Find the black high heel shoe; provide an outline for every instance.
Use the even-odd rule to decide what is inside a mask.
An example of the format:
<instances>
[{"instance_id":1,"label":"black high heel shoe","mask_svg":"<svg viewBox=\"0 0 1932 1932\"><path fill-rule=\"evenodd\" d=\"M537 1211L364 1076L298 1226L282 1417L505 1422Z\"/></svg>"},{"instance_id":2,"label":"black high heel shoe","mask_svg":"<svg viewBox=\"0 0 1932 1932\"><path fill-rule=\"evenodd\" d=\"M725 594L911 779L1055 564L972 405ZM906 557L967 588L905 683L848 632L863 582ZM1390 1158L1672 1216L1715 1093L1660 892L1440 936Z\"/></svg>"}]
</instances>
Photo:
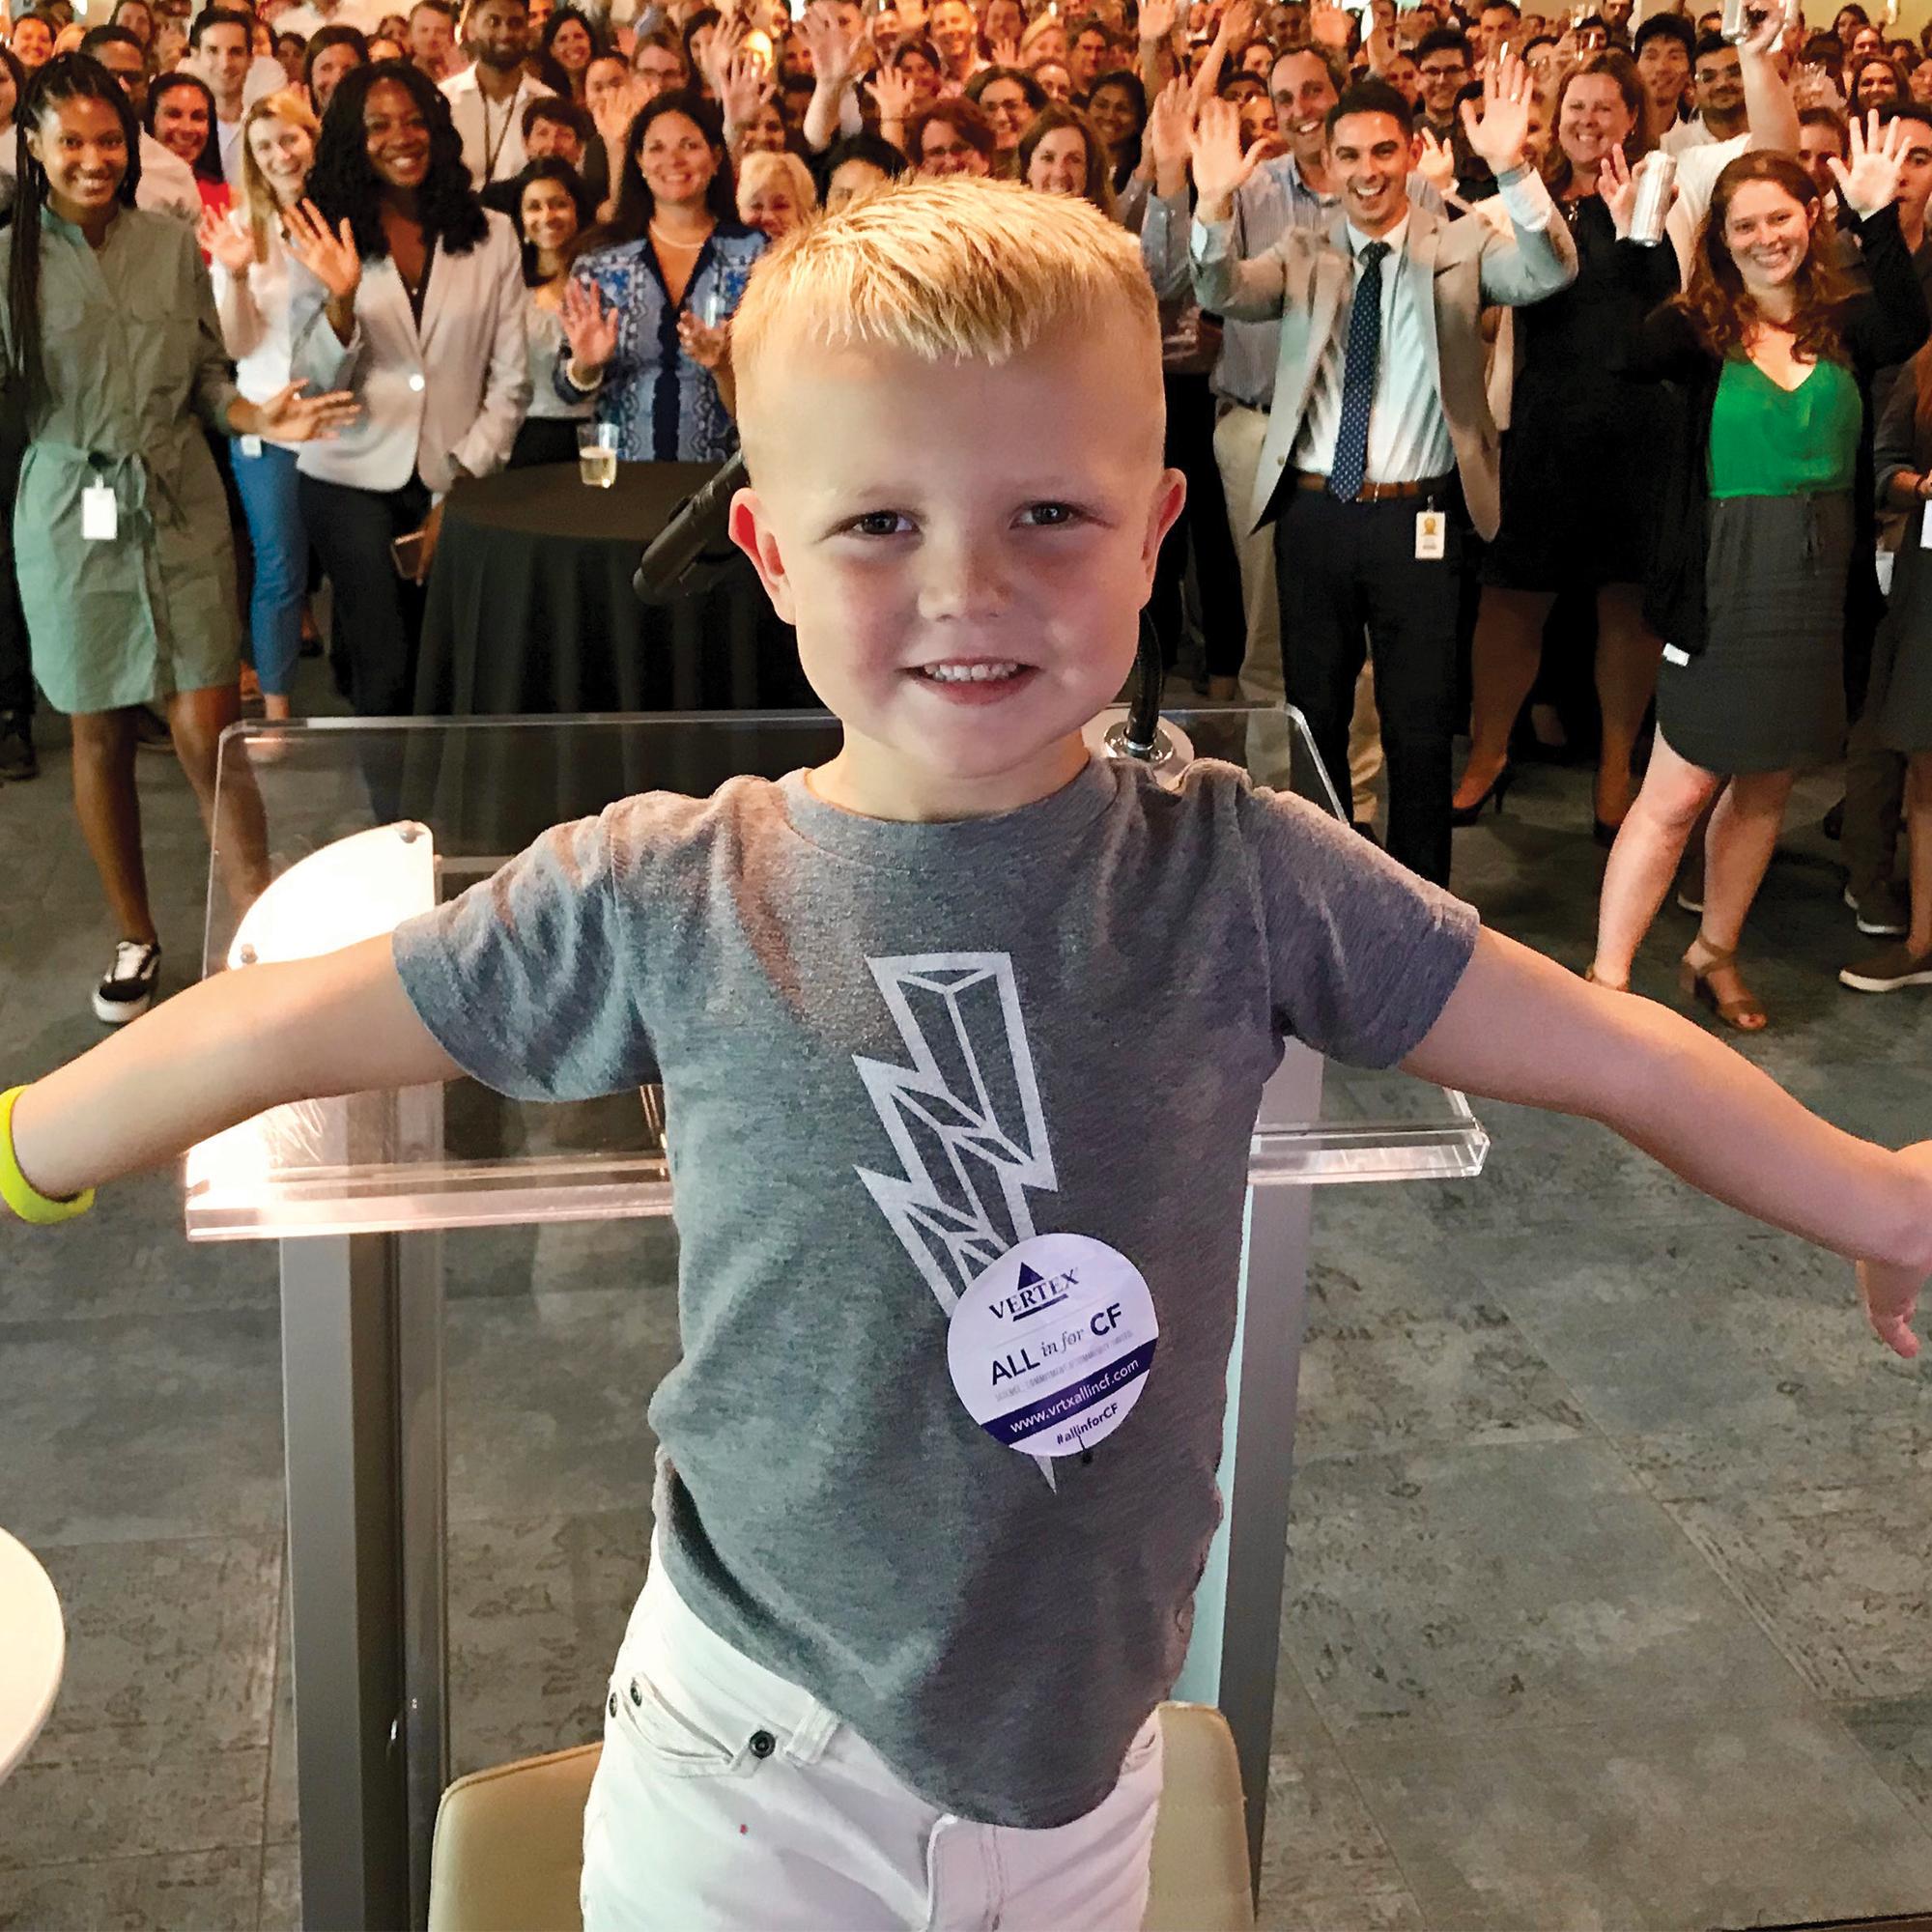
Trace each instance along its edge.
<instances>
[{"instance_id":1,"label":"black high heel shoe","mask_svg":"<svg viewBox=\"0 0 1932 1932\"><path fill-rule=\"evenodd\" d=\"M1474 804L1466 807L1451 806L1451 822L1453 827L1463 828L1475 825L1492 803L1500 816L1505 795L1514 781L1515 766L1506 762L1492 783Z\"/></svg>"}]
</instances>

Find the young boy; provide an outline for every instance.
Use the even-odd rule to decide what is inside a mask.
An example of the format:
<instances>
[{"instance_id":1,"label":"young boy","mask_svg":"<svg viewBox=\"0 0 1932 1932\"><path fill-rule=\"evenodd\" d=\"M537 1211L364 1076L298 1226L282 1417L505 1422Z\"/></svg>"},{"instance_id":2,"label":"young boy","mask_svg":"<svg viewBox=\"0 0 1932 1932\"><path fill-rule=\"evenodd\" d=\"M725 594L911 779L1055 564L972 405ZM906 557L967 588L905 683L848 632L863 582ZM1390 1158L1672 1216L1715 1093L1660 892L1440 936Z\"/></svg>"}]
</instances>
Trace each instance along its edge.
<instances>
[{"instance_id":1,"label":"young boy","mask_svg":"<svg viewBox=\"0 0 1932 1932\"><path fill-rule=\"evenodd\" d=\"M471 1074L515 1095L580 1097L664 1080L677 1185L684 1355L650 1406L661 1445L654 1560L610 1685L605 1748L585 1825L587 1927L1132 1926L1142 1916L1160 1766L1154 1709L1178 1674L1211 1534L1250 1125L1284 1038L1489 1095L1594 1116L1717 1197L1855 1259L1870 1324L1900 1355L1932 1250L1932 1145L1890 1153L1821 1123L1739 1057L1655 1004L1597 989L1514 944L1312 809L1206 761L1167 792L1130 764L1089 761L1079 728L1122 685L1181 479L1163 468L1159 323L1132 240L1081 202L977 183L931 183L865 198L773 251L735 320L734 359L751 478L731 520L845 736L838 757L777 782L737 779L707 800L648 794L551 833L495 878L378 943L220 978L16 1095L8 1198L38 1212L280 1101ZM1074 1369L1058 1372L1016 1323L1051 1306Z\"/></svg>"}]
</instances>

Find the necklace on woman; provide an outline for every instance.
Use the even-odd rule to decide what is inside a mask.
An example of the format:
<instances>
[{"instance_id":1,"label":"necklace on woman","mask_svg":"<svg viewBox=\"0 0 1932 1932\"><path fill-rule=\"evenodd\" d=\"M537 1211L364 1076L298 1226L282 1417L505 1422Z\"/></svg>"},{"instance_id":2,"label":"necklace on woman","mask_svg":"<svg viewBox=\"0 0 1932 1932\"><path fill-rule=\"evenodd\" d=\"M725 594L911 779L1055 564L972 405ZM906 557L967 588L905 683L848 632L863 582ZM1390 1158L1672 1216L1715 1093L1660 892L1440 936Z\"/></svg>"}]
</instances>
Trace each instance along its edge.
<instances>
[{"instance_id":1,"label":"necklace on woman","mask_svg":"<svg viewBox=\"0 0 1932 1932\"><path fill-rule=\"evenodd\" d=\"M696 241L688 242L672 240L662 233L654 221L648 224L649 237L663 247L689 253L695 253L700 251L709 238L709 232Z\"/></svg>"}]
</instances>

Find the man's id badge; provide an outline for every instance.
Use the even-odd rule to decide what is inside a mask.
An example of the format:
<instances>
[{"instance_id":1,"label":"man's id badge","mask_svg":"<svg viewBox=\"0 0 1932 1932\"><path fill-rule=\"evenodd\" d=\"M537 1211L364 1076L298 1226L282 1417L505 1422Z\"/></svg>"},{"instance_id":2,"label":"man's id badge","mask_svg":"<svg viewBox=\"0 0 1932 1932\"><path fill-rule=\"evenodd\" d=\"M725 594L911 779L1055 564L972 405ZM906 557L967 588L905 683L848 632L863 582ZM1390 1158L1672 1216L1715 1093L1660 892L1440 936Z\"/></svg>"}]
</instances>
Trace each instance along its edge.
<instances>
[{"instance_id":1,"label":"man's id badge","mask_svg":"<svg viewBox=\"0 0 1932 1932\"><path fill-rule=\"evenodd\" d=\"M948 1336L948 1361L955 1389L972 1417L999 1442L1029 1455L1063 1456L1084 1451L1118 1429L1136 1402L1151 1367L1158 1334L1151 1295L1142 1275L1126 1258L1103 1242L1082 1236L1050 1233L1021 1240L975 1280L953 1310Z\"/></svg>"},{"instance_id":2,"label":"man's id badge","mask_svg":"<svg viewBox=\"0 0 1932 1932\"><path fill-rule=\"evenodd\" d=\"M1441 560L1446 554L1446 513L1434 509L1425 509L1416 515L1415 554L1416 560Z\"/></svg>"},{"instance_id":3,"label":"man's id badge","mask_svg":"<svg viewBox=\"0 0 1932 1932\"><path fill-rule=\"evenodd\" d=\"M98 482L84 487L82 494L82 537L88 541L114 541L118 532L118 509L115 494L110 486Z\"/></svg>"},{"instance_id":4,"label":"man's id badge","mask_svg":"<svg viewBox=\"0 0 1932 1932\"><path fill-rule=\"evenodd\" d=\"M243 435L239 440L240 452L244 458L255 459L262 457L264 445L263 439L258 435Z\"/></svg>"}]
</instances>

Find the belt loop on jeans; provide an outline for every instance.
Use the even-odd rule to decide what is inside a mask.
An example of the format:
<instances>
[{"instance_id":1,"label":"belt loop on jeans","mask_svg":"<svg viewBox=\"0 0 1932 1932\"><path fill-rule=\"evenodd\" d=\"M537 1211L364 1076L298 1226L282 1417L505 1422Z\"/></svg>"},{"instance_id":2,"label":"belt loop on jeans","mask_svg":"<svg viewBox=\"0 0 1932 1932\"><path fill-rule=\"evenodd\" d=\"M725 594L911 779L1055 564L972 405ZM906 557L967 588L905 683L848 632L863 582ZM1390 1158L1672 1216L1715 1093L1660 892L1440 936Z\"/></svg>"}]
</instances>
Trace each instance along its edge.
<instances>
[{"instance_id":1,"label":"belt loop on jeans","mask_svg":"<svg viewBox=\"0 0 1932 1932\"><path fill-rule=\"evenodd\" d=\"M1453 475L1391 483L1364 482L1356 497L1349 500L1361 503L1435 498L1445 494L1454 481ZM1329 480L1328 475L1297 470L1294 484L1298 490L1310 492L1327 492Z\"/></svg>"}]
</instances>

